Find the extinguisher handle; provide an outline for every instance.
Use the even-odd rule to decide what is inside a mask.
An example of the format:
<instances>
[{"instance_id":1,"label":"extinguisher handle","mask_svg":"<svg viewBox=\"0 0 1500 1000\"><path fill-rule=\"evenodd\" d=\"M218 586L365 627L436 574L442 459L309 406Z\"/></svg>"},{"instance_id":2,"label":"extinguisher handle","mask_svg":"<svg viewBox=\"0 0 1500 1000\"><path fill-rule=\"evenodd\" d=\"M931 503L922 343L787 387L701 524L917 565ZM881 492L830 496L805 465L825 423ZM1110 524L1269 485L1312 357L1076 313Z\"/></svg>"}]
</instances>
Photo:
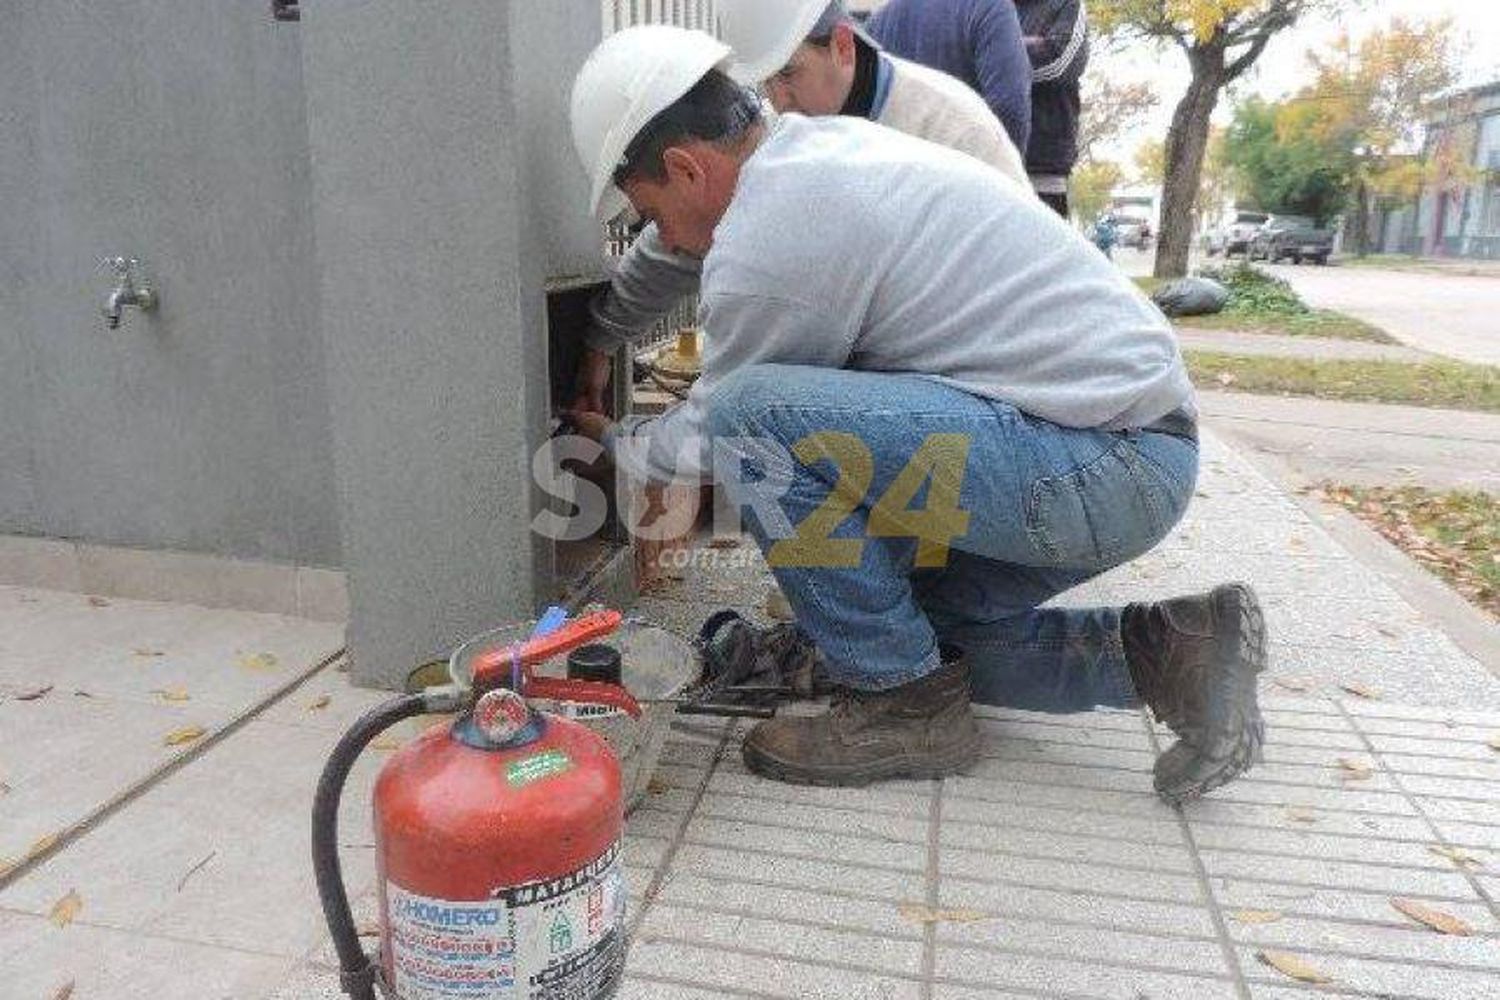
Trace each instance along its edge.
<instances>
[{"instance_id":1,"label":"extinguisher handle","mask_svg":"<svg viewBox=\"0 0 1500 1000\"><path fill-rule=\"evenodd\" d=\"M476 685L502 672L508 673L514 665L519 665L523 673L523 687L531 678L530 668L578 646L611 633L620 626L623 617L619 611L606 610L578 618L551 632L531 638L520 645L493 650L477 658L473 670L473 680Z\"/></svg>"},{"instance_id":2,"label":"extinguisher handle","mask_svg":"<svg viewBox=\"0 0 1500 1000\"><path fill-rule=\"evenodd\" d=\"M529 677L526 682L524 694L528 698L536 698L579 703L601 704L617 708L635 718L642 717L642 710L636 699L623 687L609 683L549 677Z\"/></svg>"}]
</instances>

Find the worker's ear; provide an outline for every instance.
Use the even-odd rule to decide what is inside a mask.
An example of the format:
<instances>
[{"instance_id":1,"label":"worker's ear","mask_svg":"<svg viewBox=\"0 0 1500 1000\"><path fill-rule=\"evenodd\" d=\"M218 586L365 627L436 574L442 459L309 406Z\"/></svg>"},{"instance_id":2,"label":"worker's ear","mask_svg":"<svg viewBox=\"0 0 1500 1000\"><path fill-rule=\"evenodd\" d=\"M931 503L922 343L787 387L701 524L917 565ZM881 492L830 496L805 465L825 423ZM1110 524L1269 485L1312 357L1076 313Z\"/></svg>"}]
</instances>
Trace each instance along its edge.
<instances>
[{"instance_id":1,"label":"worker's ear","mask_svg":"<svg viewBox=\"0 0 1500 1000\"><path fill-rule=\"evenodd\" d=\"M856 50L855 37L852 27L846 23L841 23L834 26L830 41L830 47L836 64L842 67L853 67L856 61Z\"/></svg>"},{"instance_id":2,"label":"worker's ear","mask_svg":"<svg viewBox=\"0 0 1500 1000\"><path fill-rule=\"evenodd\" d=\"M675 181L691 187L699 187L703 182L706 175L704 165L694 151L688 147L674 146L666 149L663 153L663 164L665 168L668 182Z\"/></svg>"}]
</instances>

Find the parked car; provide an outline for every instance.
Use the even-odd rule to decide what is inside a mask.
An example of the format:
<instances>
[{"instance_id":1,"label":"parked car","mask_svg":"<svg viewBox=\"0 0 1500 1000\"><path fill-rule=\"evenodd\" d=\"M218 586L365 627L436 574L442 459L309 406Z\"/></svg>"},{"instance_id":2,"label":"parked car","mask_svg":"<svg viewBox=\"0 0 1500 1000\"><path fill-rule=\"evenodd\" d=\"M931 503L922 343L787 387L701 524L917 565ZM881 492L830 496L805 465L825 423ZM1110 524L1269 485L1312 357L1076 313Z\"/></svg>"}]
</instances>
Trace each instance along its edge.
<instances>
[{"instance_id":1,"label":"parked car","mask_svg":"<svg viewBox=\"0 0 1500 1000\"><path fill-rule=\"evenodd\" d=\"M1144 250L1149 248L1152 238L1152 230L1149 222L1143 218L1116 213L1113 218L1117 231L1118 245Z\"/></svg>"},{"instance_id":2,"label":"parked car","mask_svg":"<svg viewBox=\"0 0 1500 1000\"><path fill-rule=\"evenodd\" d=\"M1304 260L1310 260L1320 265L1326 264L1332 250L1334 235L1332 229L1319 226L1311 217L1288 215L1272 215L1260 228L1252 240L1248 254L1251 260L1266 260L1273 264L1287 258L1300 265Z\"/></svg>"},{"instance_id":3,"label":"parked car","mask_svg":"<svg viewBox=\"0 0 1500 1000\"><path fill-rule=\"evenodd\" d=\"M1219 224L1206 230L1202 238L1205 253L1209 256L1223 255L1227 258L1237 253L1248 254L1250 243L1259 228L1269 217L1265 212L1237 211L1227 215Z\"/></svg>"}]
</instances>

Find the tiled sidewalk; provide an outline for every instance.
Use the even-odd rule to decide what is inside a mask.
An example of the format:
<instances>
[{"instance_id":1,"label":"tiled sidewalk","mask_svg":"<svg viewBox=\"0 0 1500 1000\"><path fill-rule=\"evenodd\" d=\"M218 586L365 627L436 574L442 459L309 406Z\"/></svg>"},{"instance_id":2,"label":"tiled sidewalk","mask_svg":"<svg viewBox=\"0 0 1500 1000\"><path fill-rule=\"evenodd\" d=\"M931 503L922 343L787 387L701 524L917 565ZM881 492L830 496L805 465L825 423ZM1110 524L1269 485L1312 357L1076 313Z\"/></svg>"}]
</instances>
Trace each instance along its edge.
<instances>
[{"instance_id":1,"label":"tiled sidewalk","mask_svg":"<svg viewBox=\"0 0 1500 1000\"><path fill-rule=\"evenodd\" d=\"M1067 596L1067 601L1123 602L1191 591L1234 577L1255 583L1268 607L1274 659L1262 692L1270 729L1266 762L1246 777L1179 812L1152 795L1150 765L1168 738L1137 713L1103 712L1061 717L986 711L986 756L972 774L939 782L892 782L864 790L802 789L747 775L738 754L745 723L679 721L652 794L628 823L626 857L632 900L629 1000L689 1000L719 997L934 998L941 1000L1294 1000L1315 995L1462 1000L1500 996L1500 991L1500 683L1237 455L1208 438L1197 499L1186 523L1160 550ZM0 997L45 998L76 980L71 1000L303 1000L341 997L307 862L307 809L318 772L337 735L379 694L349 689L346 676L330 666L0 893ZM695 562L672 589L643 598L635 612L689 632L712 610L730 605L760 616L769 579L746 543ZM341 839L358 920L371 922L373 875L368 792L390 745L363 758L347 790ZM1470 936L1440 935L1396 911L1392 899L1411 900L1470 924ZM1264 964L1258 951L1291 953L1331 982L1303 984ZM48 922L49 908L74 888L85 900L81 915L65 928ZM240 673L233 642L202 669ZM112 626L107 639L129 663L135 634ZM42 594L24 595L27 615L52 606ZM191 687L208 708L209 673ZM167 657L131 669L168 670ZM0 810L22 803L20 785Z\"/></svg>"},{"instance_id":2,"label":"tiled sidewalk","mask_svg":"<svg viewBox=\"0 0 1500 1000\"><path fill-rule=\"evenodd\" d=\"M634 910L629 997L789 996L922 998L1093 997L1197 1000L1305 996L1308 989L1262 963L1258 950L1291 952L1332 980L1321 992L1354 996L1490 999L1500 985L1500 854L1500 757L1485 742L1500 735L1500 714L1440 712L1305 697L1268 703L1272 737L1265 766L1211 798L1178 812L1159 803L1150 790L1150 765L1163 737L1134 712L1064 717L986 712L987 755L972 775L945 781L893 783L866 790L800 789L747 775L737 754L741 726L680 728L661 775L664 788L632 819L629 854L633 886L644 895ZM1472 924L1473 937L1444 936L1420 927L1392 907L1391 898L1411 899ZM1370 766L1370 778L1344 781L1340 759ZM1432 851L1459 850L1484 865L1475 869Z\"/></svg>"}]
</instances>

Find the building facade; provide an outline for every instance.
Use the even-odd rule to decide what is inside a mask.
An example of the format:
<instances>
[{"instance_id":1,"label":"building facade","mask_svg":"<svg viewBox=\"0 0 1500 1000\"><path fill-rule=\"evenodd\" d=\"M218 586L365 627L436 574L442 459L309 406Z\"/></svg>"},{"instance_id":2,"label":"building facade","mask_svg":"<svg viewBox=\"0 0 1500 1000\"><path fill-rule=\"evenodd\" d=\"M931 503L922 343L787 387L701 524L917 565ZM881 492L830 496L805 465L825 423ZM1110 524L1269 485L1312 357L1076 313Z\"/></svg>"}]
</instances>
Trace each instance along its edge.
<instances>
[{"instance_id":1,"label":"building facade","mask_svg":"<svg viewBox=\"0 0 1500 1000\"><path fill-rule=\"evenodd\" d=\"M1446 104L1445 114L1429 124L1423 153L1431 174L1412 222L1416 233L1400 249L1435 256L1500 259L1500 81L1456 94ZM1401 228L1399 223L1387 227L1387 242Z\"/></svg>"}]
</instances>

